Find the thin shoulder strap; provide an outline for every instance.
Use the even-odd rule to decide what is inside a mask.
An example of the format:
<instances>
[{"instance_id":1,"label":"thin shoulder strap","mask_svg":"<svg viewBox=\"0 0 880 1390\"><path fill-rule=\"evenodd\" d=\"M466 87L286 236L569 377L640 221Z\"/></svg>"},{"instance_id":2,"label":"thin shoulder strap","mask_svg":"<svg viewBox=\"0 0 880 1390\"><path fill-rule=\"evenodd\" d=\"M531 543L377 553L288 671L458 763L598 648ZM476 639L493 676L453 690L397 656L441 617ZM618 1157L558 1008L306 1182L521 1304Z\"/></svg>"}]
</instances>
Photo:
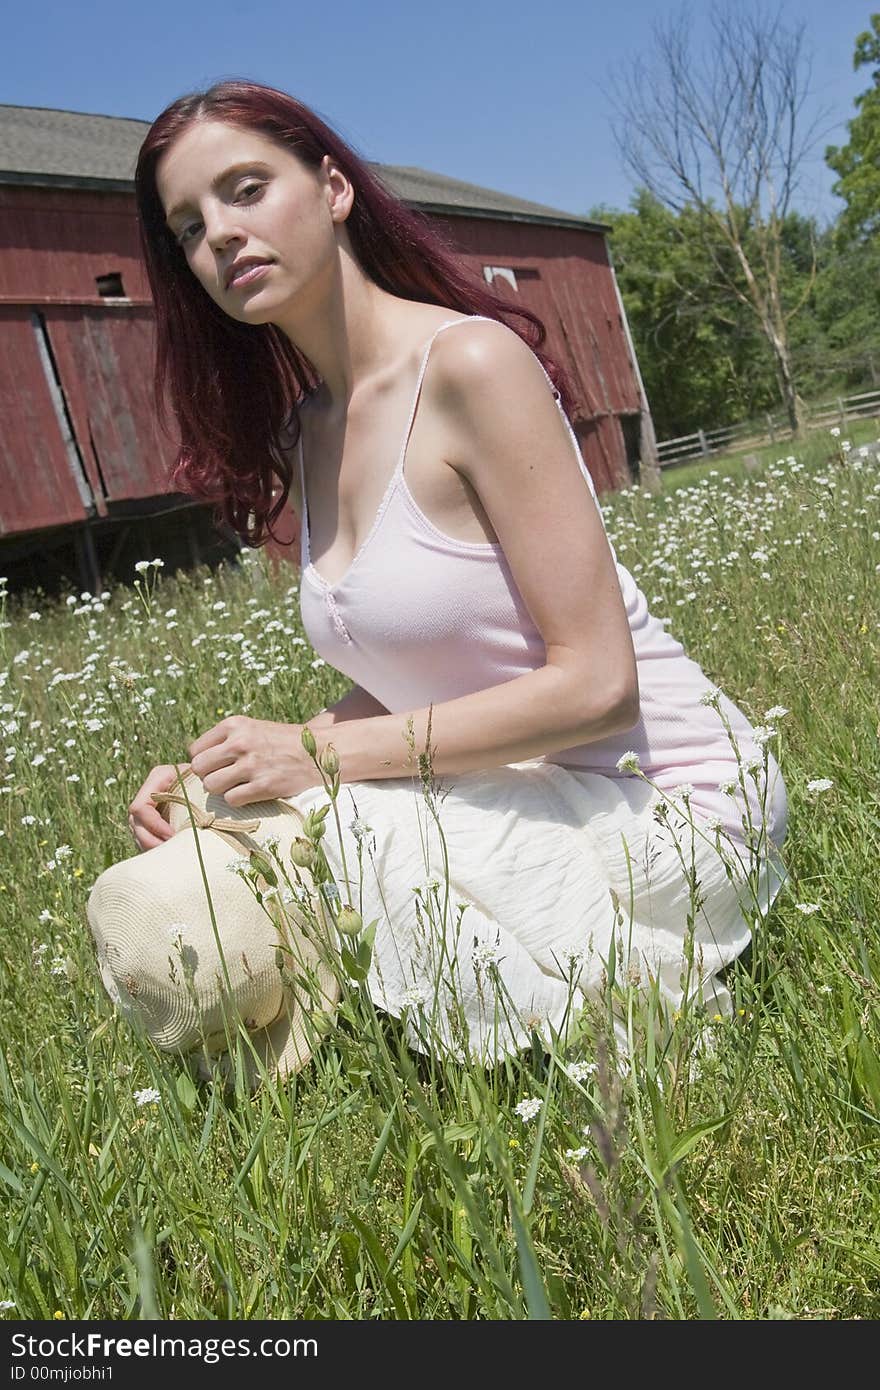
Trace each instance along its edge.
<instances>
[{"instance_id":1,"label":"thin shoulder strap","mask_svg":"<svg viewBox=\"0 0 880 1390\"><path fill-rule=\"evenodd\" d=\"M577 437L562 403L561 393L555 385L537 354L532 352L541 369L550 388L570 438L579 470L598 505L598 498L592 477L585 463ZM398 469L402 466L403 456L414 416L418 395L432 343L437 334L445 328L458 323L469 322L474 319L495 322L500 322L483 315L473 315L466 319L453 320L441 325L430 340L423 362L419 380L419 384L411 413L410 420Z\"/></svg>"},{"instance_id":2,"label":"thin shoulder strap","mask_svg":"<svg viewBox=\"0 0 880 1390\"><path fill-rule=\"evenodd\" d=\"M297 445L297 449L299 464L300 488L300 494L302 506L301 527L301 536L302 544L301 549L305 549L306 559L310 561L310 542L305 480L302 441L304 435L301 420Z\"/></svg>"},{"instance_id":3,"label":"thin shoulder strap","mask_svg":"<svg viewBox=\"0 0 880 1390\"><path fill-rule=\"evenodd\" d=\"M407 447L419 400L423 380L426 370L432 345L439 333L450 327L476 320L497 321L482 315L471 315L466 318L450 320L438 326L429 340L424 353L412 401L406 428L398 458L395 476L402 471Z\"/></svg>"}]
</instances>

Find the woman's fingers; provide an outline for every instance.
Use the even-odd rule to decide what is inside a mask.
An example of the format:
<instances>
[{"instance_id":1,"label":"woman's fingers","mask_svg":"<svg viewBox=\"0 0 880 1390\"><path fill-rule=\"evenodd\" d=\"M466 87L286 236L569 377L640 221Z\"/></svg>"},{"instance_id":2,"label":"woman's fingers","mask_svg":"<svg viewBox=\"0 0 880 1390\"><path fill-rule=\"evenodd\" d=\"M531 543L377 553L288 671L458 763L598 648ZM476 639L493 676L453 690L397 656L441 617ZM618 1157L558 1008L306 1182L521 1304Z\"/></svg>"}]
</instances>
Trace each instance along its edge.
<instances>
[{"instance_id":1,"label":"woman's fingers","mask_svg":"<svg viewBox=\"0 0 880 1390\"><path fill-rule=\"evenodd\" d=\"M129 806L128 824L139 850L148 850L162 844L174 834L166 817L151 799L151 793L169 790L176 780L179 770L183 774L191 765L185 762L176 768L172 765L163 765L152 769Z\"/></svg>"}]
</instances>

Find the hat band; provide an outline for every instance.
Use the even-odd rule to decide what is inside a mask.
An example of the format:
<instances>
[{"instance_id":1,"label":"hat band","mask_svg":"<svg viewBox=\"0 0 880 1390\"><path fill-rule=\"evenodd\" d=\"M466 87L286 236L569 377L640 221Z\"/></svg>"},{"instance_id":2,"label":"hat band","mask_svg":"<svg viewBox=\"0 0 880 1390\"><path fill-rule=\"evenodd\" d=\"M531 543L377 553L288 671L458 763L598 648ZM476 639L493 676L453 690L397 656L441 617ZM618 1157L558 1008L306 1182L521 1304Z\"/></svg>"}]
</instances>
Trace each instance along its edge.
<instances>
[{"instance_id":1,"label":"hat band","mask_svg":"<svg viewBox=\"0 0 880 1390\"><path fill-rule=\"evenodd\" d=\"M218 817L214 812L206 812L183 795L169 791L151 793L151 798L157 806L172 803L187 806L198 829L206 829L213 828L219 831L244 834L253 833L259 830L261 823L260 819L240 820Z\"/></svg>"}]
</instances>

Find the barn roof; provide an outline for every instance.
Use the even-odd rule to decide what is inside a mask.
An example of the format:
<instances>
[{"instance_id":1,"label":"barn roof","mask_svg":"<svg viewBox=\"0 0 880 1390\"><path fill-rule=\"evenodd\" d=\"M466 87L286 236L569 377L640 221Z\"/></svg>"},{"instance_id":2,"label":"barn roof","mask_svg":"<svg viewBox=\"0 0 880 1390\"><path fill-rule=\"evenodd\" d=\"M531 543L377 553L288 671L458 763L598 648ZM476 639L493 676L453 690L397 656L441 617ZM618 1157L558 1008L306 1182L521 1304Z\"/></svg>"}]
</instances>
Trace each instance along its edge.
<instances>
[{"instance_id":1,"label":"barn roof","mask_svg":"<svg viewBox=\"0 0 880 1390\"><path fill-rule=\"evenodd\" d=\"M0 184L84 188L107 191L131 192L137 153L152 123L132 118L0 103ZM602 232L609 230L608 224L416 167L387 165L366 161L400 198L424 211L448 215L464 215L579 228Z\"/></svg>"}]
</instances>

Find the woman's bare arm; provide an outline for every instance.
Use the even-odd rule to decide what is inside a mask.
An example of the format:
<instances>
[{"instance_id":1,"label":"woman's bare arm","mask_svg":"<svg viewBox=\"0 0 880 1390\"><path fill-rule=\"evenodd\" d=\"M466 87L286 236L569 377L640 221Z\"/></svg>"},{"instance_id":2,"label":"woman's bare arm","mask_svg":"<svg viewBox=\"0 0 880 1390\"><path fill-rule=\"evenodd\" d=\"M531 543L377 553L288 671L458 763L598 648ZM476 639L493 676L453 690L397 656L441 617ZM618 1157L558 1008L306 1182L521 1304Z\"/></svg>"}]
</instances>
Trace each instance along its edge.
<instances>
[{"instance_id":1,"label":"woman's bare arm","mask_svg":"<svg viewBox=\"0 0 880 1390\"><path fill-rule=\"evenodd\" d=\"M387 715L390 711L359 685L355 685L345 696L307 721L307 726L312 729L323 729L339 723L377 716Z\"/></svg>"}]
</instances>

